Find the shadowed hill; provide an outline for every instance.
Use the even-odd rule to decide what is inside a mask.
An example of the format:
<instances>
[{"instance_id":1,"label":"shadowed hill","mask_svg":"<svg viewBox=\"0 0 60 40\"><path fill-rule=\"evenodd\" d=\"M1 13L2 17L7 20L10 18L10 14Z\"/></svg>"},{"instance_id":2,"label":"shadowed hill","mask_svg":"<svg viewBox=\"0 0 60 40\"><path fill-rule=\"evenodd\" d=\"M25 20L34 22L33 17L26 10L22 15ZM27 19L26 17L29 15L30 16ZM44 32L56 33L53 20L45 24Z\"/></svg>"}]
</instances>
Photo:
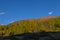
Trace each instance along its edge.
<instances>
[{"instance_id":1,"label":"shadowed hill","mask_svg":"<svg viewBox=\"0 0 60 40\"><path fill-rule=\"evenodd\" d=\"M14 22L4 26L2 25L0 25L0 36L6 36L18 34L28 33L41 32L43 31L48 32L53 32L60 31L60 16L57 17L53 16L46 16L48 17L44 17L35 19L30 19L18 21Z\"/></svg>"}]
</instances>

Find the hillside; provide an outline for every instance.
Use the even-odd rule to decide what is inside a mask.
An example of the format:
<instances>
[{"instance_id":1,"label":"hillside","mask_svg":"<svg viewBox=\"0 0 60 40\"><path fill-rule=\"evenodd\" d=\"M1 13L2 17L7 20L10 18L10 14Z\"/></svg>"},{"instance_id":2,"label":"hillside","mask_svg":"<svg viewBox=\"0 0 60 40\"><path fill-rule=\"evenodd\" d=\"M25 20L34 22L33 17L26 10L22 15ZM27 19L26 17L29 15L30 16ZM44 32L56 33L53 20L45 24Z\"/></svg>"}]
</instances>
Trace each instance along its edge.
<instances>
[{"instance_id":1,"label":"hillside","mask_svg":"<svg viewBox=\"0 0 60 40\"><path fill-rule=\"evenodd\" d=\"M41 32L43 31L48 32L56 32L60 31L60 16L54 17L56 16L49 16L40 18L34 19L32 19L22 20L11 23L7 25L0 25L0 36L6 36L18 34L28 33Z\"/></svg>"}]
</instances>

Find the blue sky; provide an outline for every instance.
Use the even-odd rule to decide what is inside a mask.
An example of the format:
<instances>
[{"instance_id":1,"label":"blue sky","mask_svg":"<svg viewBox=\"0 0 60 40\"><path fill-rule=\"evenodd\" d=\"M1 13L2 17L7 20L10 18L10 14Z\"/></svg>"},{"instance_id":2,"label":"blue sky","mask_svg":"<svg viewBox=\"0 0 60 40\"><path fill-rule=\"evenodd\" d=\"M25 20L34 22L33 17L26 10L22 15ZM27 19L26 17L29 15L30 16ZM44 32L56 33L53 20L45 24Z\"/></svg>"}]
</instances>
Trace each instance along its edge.
<instances>
[{"instance_id":1,"label":"blue sky","mask_svg":"<svg viewBox=\"0 0 60 40\"><path fill-rule=\"evenodd\" d=\"M14 21L28 19L35 18L39 18L45 16L60 16L60 0L0 0L0 24L7 24Z\"/></svg>"}]
</instances>

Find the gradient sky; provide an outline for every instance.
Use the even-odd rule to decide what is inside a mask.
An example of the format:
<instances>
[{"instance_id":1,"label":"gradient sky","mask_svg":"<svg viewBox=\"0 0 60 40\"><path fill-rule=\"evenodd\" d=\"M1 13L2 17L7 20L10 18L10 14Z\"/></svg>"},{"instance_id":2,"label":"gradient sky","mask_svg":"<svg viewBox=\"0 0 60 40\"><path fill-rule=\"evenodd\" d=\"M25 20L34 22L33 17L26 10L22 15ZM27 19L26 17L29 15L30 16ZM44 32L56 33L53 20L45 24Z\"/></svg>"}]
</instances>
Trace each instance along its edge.
<instances>
[{"instance_id":1,"label":"gradient sky","mask_svg":"<svg viewBox=\"0 0 60 40\"><path fill-rule=\"evenodd\" d=\"M35 18L39 18L45 16L60 16L60 0L0 0L0 24L7 24L14 21L28 19Z\"/></svg>"}]
</instances>

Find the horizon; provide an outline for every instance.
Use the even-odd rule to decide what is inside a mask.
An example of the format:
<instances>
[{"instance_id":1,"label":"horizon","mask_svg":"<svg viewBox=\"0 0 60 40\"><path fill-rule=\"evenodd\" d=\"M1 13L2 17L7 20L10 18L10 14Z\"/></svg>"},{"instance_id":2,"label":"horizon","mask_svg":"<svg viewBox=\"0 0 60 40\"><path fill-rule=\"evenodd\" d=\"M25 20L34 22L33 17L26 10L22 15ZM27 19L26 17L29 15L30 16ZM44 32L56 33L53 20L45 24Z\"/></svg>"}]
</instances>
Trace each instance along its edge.
<instances>
[{"instance_id":1,"label":"horizon","mask_svg":"<svg viewBox=\"0 0 60 40\"><path fill-rule=\"evenodd\" d=\"M31 20L43 18L50 17L60 17L58 16L44 16L42 17L36 18L24 19L22 20ZM0 24L1 25L5 25L5 26L10 24L14 22L23 21L21 20L18 20L14 21L9 22L11 23L5 24Z\"/></svg>"},{"instance_id":2,"label":"horizon","mask_svg":"<svg viewBox=\"0 0 60 40\"><path fill-rule=\"evenodd\" d=\"M0 0L0 24L4 24L5 25L10 23L13 22L20 20L24 20L28 19L39 18L46 16L60 16L60 0Z\"/></svg>"}]
</instances>

